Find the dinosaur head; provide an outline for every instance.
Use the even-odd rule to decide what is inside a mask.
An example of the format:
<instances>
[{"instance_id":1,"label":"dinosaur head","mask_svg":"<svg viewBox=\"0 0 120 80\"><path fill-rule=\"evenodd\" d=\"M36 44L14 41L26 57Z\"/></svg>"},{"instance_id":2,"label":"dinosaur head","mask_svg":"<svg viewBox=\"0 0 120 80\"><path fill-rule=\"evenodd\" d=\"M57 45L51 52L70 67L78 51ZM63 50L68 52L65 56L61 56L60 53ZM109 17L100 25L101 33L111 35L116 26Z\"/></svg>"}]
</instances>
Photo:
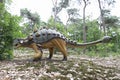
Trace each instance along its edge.
<instances>
[{"instance_id":1,"label":"dinosaur head","mask_svg":"<svg viewBox=\"0 0 120 80\"><path fill-rule=\"evenodd\" d=\"M15 39L13 43L13 46L17 47L15 48L23 47L27 46L29 41L26 39Z\"/></svg>"}]
</instances>

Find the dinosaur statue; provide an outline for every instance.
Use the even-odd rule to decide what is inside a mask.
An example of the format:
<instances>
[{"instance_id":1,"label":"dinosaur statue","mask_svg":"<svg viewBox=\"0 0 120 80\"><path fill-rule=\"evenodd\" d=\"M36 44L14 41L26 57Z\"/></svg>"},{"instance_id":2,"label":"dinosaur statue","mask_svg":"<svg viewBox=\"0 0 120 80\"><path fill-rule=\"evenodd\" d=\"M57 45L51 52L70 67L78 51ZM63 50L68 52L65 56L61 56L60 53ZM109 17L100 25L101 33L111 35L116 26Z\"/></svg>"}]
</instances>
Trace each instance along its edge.
<instances>
[{"instance_id":1,"label":"dinosaur statue","mask_svg":"<svg viewBox=\"0 0 120 80\"><path fill-rule=\"evenodd\" d=\"M35 52L34 59L33 59L34 61L39 60L42 58L42 49L47 49L45 48L49 49L49 55L48 59L51 59L53 55L54 48L58 48L62 53L63 55L63 59L64 61L67 60L67 51L66 46L77 47L85 47L91 45L89 46L94 45L100 43L105 43L110 41L111 39L111 37L109 36L104 36L103 38L96 41L85 43L78 43L69 39L67 39L64 35L57 31L53 29L42 28L38 30L36 30L32 33L34 34L29 35L27 38L23 39L15 39L14 41L14 45L16 48L21 47L27 47L32 48Z\"/></svg>"}]
</instances>

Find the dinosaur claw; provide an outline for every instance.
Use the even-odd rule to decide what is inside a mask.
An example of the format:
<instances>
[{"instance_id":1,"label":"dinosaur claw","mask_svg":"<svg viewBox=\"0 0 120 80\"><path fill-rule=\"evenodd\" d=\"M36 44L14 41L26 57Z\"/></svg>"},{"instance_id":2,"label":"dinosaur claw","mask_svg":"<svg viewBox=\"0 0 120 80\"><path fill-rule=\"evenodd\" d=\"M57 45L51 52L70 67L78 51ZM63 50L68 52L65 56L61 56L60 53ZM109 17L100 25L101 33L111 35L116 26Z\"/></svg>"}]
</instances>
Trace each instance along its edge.
<instances>
[{"instance_id":1,"label":"dinosaur claw","mask_svg":"<svg viewBox=\"0 0 120 80\"><path fill-rule=\"evenodd\" d=\"M67 61L67 58L63 58L62 61Z\"/></svg>"},{"instance_id":2,"label":"dinosaur claw","mask_svg":"<svg viewBox=\"0 0 120 80\"><path fill-rule=\"evenodd\" d=\"M46 58L46 60L51 60L51 58Z\"/></svg>"}]
</instances>

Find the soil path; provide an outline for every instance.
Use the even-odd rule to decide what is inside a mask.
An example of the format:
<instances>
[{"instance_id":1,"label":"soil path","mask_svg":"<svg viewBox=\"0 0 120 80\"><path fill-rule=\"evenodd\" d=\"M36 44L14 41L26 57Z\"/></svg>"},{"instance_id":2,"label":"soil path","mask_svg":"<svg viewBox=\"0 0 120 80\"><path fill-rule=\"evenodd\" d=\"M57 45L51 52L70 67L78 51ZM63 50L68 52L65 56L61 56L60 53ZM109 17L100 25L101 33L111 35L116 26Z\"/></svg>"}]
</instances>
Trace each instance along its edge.
<instances>
[{"instance_id":1,"label":"soil path","mask_svg":"<svg viewBox=\"0 0 120 80\"><path fill-rule=\"evenodd\" d=\"M42 61L35 62L31 61L32 55L34 54L28 54L28 52L26 52L26 54L19 51L16 51L15 53L15 57L13 60L9 61L0 61L0 80L120 80L120 58L92 58L83 56L75 55L69 55L68 57L68 61L61 61L62 57L62 55L60 54L56 54L54 55L52 60L49 60L49 61L45 59L46 58L48 54L44 54L43 58L44 58Z\"/></svg>"}]
</instances>

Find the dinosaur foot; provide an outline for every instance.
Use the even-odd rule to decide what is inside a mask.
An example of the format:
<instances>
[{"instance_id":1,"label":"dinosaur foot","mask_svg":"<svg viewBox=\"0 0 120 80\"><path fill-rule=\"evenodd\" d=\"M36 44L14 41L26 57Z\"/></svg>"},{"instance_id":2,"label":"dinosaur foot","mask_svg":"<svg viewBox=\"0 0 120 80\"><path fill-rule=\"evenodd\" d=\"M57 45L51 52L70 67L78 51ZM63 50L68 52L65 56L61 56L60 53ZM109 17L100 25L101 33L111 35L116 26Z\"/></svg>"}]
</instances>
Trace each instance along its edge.
<instances>
[{"instance_id":1,"label":"dinosaur foot","mask_svg":"<svg viewBox=\"0 0 120 80\"><path fill-rule=\"evenodd\" d=\"M67 57L66 57L61 60L63 61L67 61Z\"/></svg>"},{"instance_id":2,"label":"dinosaur foot","mask_svg":"<svg viewBox=\"0 0 120 80\"><path fill-rule=\"evenodd\" d=\"M46 58L46 60L50 61L52 59L50 58Z\"/></svg>"}]
</instances>

